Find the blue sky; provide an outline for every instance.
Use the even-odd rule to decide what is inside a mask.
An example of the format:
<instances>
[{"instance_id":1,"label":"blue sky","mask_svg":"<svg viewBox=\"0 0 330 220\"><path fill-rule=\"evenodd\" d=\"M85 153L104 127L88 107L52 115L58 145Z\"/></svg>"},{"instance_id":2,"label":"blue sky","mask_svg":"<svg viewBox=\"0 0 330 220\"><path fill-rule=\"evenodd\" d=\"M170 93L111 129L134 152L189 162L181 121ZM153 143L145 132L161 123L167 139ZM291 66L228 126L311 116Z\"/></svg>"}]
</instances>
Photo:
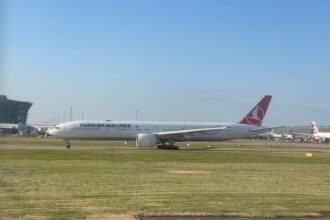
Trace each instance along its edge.
<instances>
[{"instance_id":1,"label":"blue sky","mask_svg":"<svg viewBox=\"0 0 330 220\"><path fill-rule=\"evenodd\" d=\"M85 119L98 120L108 119L123 120L134 120L137 109L144 120L181 121L209 121L232 122L239 121L266 93L274 96L265 121L265 125L306 125L315 120L324 125L330 125L330 12L330 1L320 0L257 1L253 0L201 0L99 1L70 1L2 0L0 7L0 20L0 48L3 48L0 60L0 94L6 94L9 98L30 101L34 103L29 116L29 123L42 123L69 117L69 110L72 106L74 119L80 119L82 111Z\"/></svg>"}]
</instances>

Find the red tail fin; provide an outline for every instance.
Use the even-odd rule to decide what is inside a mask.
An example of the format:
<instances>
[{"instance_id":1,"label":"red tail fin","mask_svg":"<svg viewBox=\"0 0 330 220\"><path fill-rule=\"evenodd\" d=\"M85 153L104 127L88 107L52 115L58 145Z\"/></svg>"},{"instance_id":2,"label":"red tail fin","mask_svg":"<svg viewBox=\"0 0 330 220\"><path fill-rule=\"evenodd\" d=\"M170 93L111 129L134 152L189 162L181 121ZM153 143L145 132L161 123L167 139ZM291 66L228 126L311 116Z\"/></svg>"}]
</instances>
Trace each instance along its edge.
<instances>
[{"instance_id":1,"label":"red tail fin","mask_svg":"<svg viewBox=\"0 0 330 220\"><path fill-rule=\"evenodd\" d=\"M313 134L315 134L319 133L318 128L315 121L313 121L312 124Z\"/></svg>"},{"instance_id":2,"label":"red tail fin","mask_svg":"<svg viewBox=\"0 0 330 220\"><path fill-rule=\"evenodd\" d=\"M239 122L242 124L255 125L260 126L262 123L272 97L272 96L267 95L262 98L262 99L244 118Z\"/></svg>"}]
</instances>

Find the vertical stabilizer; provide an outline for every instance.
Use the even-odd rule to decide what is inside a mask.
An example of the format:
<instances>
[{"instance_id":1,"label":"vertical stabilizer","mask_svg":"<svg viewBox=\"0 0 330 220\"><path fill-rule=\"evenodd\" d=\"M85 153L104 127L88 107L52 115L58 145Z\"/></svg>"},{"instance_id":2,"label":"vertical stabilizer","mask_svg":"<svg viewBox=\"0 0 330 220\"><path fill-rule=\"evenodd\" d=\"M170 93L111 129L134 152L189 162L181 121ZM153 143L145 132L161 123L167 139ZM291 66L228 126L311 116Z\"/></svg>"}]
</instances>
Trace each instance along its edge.
<instances>
[{"instance_id":1,"label":"vertical stabilizer","mask_svg":"<svg viewBox=\"0 0 330 220\"><path fill-rule=\"evenodd\" d=\"M315 134L319 133L317 125L315 121L313 121L312 124L313 134Z\"/></svg>"},{"instance_id":2,"label":"vertical stabilizer","mask_svg":"<svg viewBox=\"0 0 330 220\"><path fill-rule=\"evenodd\" d=\"M265 95L261 100L240 122L240 124L244 124L260 126L262 123L267 111L269 105L271 100L272 96L268 95Z\"/></svg>"}]
</instances>

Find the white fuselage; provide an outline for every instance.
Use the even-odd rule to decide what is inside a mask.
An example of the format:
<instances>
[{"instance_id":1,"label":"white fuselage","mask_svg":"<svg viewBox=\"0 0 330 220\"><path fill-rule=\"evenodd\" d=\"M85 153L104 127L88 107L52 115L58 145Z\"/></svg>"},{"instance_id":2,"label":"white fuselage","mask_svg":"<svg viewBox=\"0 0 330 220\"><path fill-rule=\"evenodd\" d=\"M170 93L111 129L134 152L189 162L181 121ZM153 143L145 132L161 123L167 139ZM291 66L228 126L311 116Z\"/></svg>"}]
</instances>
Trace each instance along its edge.
<instances>
[{"instance_id":1,"label":"white fuselage","mask_svg":"<svg viewBox=\"0 0 330 220\"><path fill-rule=\"evenodd\" d=\"M330 139L330 133L328 132L317 132L319 133L314 133L313 136L315 138L320 138L323 139L321 138Z\"/></svg>"},{"instance_id":2,"label":"white fuselage","mask_svg":"<svg viewBox=\"0 0 330 220\"><path fill-rule=\"evenodd\" d=\"M179 142L182 141L220 141L232 139L249 137L262 132L257 130L263 127L236 123L202 123L180 122L153 122L131 121L75 121L61 124L48 131L50 135L53 135L68 140L80 139L89 140L135 140L138 134L150 134L168 131L173 131L194 129L218 127L227 127L226 129L217 131L210 131L202 135L186 135L173 138L173 141Z\"/></svg>"}]
</instances>

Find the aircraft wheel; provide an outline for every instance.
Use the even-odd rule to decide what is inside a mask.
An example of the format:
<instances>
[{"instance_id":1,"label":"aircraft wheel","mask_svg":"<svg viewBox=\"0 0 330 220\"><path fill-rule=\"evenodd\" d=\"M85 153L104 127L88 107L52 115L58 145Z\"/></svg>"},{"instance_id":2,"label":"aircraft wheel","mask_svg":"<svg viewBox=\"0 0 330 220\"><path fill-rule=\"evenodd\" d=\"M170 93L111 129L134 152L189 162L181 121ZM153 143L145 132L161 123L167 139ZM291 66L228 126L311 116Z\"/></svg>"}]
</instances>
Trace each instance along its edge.
<instances>
[{"instance_id":1,"label":"aircraft wheel","mask_svg":"<svg viewBox=\"0 0 330 220\"><path fill-rule=\"evenodd\" d=\"M158 144L157 149L168 150L179 150L179 147L174 145L159 145Z\"/></svg>"},{"instance_id":2,"label":"aircraft wheel","mask_svg":"<svg viewBox=\"0 0 330 220\"><path fill-rule=\"evenodd\" d=\"M172 150L179 150L179 147L175 145L174 145L170 147L172 147L171 151Z\"/></svg>"}]
</instances>

